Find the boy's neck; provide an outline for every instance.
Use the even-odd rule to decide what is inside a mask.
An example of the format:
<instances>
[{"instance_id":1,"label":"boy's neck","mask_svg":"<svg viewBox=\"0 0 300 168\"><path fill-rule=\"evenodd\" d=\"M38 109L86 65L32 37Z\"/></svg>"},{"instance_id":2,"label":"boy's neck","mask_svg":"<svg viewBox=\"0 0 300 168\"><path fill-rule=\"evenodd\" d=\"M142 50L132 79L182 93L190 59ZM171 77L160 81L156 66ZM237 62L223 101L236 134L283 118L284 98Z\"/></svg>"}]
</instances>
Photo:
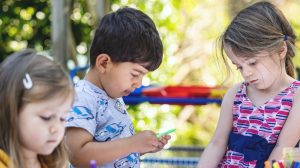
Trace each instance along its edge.
<instances>
[{"instance_id":1,"label":"boy's neck","mask_svg":"<svg viewBox=\"0 0 300 168\"><path fill-rule=\"evenodd\" d=\"M90 82L95 85L101 89L103 89L101 82L100 76L99 74L95 69L91 68L87 73L84 78L86 80Z\"/></svg>"}]
</instances>

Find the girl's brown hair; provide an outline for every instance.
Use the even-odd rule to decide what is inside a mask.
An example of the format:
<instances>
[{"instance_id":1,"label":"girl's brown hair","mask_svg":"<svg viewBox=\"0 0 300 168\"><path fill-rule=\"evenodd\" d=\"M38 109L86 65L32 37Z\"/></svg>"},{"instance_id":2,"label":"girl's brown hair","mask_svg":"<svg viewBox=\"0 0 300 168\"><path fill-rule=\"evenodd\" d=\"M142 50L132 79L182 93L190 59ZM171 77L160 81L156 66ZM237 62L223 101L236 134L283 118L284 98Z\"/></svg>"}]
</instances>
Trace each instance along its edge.
<instances>
[{"instance_id":1,"label":"girl's brown hair","mask_svg":"<svg viewBox=\"0 0 300 168\"><path fill-rule=\"evenodd\" d=\"M74 95L73 85L67 74L60 65L54 62L50 59L44 56L38 54L33 50L27 49L8 56L0 66L0 100L1 104L0 109L0 121L1 125L0 130L0 148L10 156L11 160L11 167L24 167L24 159L18 150L20 147L20 141L18 133L18 116L23 105L35 101L44 101L55 96L64 96L67 98L70 94ZM64 142L61 142L51 154L46 156L44 155L39 155L38 159L49 168L61 168L66 166L68 162L67 154L65 148ZM27 73L30 77L33 84L31 88L26 88L23 81Z\"/></svg>"},{"instance_id":2,"label":"girl's brown hair","mask_svg":"<svg viewBox=\"0 0 300 168\"><path fill-rule=\"evenodd\" d=\"M258 2L248 7L241 11L237 14L219 40L220 44L221 54L222 58L226 65L228 70L228 64L227 60L224 55L224 48L229 47L236 55L249 56L256 54L262 51L276 52L282 47L285 42L287 46L287 51L285 61L285 68L288 75L295 78L295 74L294 65L291 58L295 56L295 42L296 36L291 26L281 11L274 5L268 2Z\"/></svg>"}]
</instances>

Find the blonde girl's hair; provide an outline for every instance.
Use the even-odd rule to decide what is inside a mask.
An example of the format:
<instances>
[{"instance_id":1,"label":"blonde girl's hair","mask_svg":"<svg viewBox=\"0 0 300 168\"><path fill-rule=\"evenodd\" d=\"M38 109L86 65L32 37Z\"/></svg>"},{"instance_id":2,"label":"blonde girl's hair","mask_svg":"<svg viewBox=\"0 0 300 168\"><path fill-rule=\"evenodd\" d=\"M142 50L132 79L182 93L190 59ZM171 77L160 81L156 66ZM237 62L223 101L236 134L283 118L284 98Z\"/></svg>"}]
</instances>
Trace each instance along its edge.
<instances>
[{"instance_id":1,"label":"blonde girl's hair","mask_svg":"<svg viewBox=\"0 0 300 168\"><path fill-rule=\"evenodd\" d=\"M250 56L258 53L262 51L274 52L278 52L285 42L287 46L287 51L285 61L285 68L288 75L295 78L295 69L293 64L292 59L295 55L295 42L296 36L291 26L281 11L274 5L269 2L262 1L264 2L258 2L244 9L237 14L232 21L228 27L219 39L221 54L223 60L229 73L228 63L225 57L224 49L228 47L237 55L246 56Z\"/></svg>"},{"instance_id":2,"label":"blonde girl's hair","mask_svg":"<svg viewBox=\"0 0 300 168\"><path fill-rule=\"evenodd\" d=\"M67 74L61 66L48 58L38 54L33 50L27 49L8 56L0 65L0 100L1 104L0 109L0 121L1 125L0 130L0 148L10 156L11 162L11 167L19 168L20 167L24 167L24 159L18 150L19 150L21 146L18 131L19 126L18 123L18 117L21 108L24 104L39 101L45 101L56 96L64 96L66 99L70 94L74 96L73 85ZM44 155L39 155L38 159L49 168L61 168L66 166L68 162L68 159L64 143L62 141L51 154L46 156ZM25 85L23 81L26 75L29 75L33 85Z\"/></svg>"}]
</instances>

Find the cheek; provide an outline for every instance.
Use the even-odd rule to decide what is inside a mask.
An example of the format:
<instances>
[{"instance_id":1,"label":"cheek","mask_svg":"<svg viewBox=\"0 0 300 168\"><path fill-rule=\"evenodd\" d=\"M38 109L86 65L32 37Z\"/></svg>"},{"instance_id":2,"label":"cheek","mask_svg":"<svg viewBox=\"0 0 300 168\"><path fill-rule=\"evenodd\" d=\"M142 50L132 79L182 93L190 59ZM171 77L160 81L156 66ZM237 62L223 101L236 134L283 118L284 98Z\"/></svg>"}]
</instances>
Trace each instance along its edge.
<instances>
[{"instance_id":1,"label":"cheek","mask_svg":"<svg viewBox=\"0 0 300 168\"><path fill-rule=\"evenodd\" d=\"M274 68L269 67L265 67L262 72L261 72L265 79L266 78L273 78L278 76L279 69L272 67Z\"/></svg>"},{"instance_id":2,"label":"cheek","mask_svg":"<svg viewBox=\"0 0 300 168\"><path fill-rule=\"evenodd\" d=\"M37 145L41 143L44 137L44 132L47 131L43 129L43 127L28 123L27 124L23 123L25 124L19 126L19 133L20 139L22 146L29 148L33 148L32 147Z\"/></svg>"},{"instance_id":3,"label":"cheek","mask_svg":"<svg viewBox=\"0 0 300 168\"><path fill-rule=\"evenodd\" d=\"M32 136L27 134L31 134L32 131L36 129L32 126L34 125L30 123L30 119L29 121L28 119L23 117L22 119L22 116L19 120L18 126L19 128L18 127L19 133L21 138L26 138L28 136Z\"/></svg>"},{"instance_id":4,"label":"cheek","mask_svg":"<svg viewBox=\"0 0 300 168\"><path fill-rule=\"evenodd\" d=\"M60 134L58 138L60 142L64 137L65 133L65 126L63 125L64 126L60 128Z\"/></svg>"},{"instance_id":5,"label":"cheek","mask_svg":"<svg viewBox=\"0 0 300 168\"><path fill-rule=\"evenodd\" d=\"M265 65L261 64L257 66L254 68L254 70L255 74L263 77L269 76L267 75L269 74L273 71L270 71L269 67Z\"/></svg>"},{"instance_id":6,"label":"cheek","mask_svg":"<svg viewBox=\"0 0 300 168\"><path fill-rule=\"evenodd\" d=\"M19 120L19 133L24 135L25 136L33 136L38 137L39 133L42 137L43 133L47 131L47 125L37 116L24 117L26 116L22 117L24 118L20 117Z\"/></svg>"},{"instance_id":7,"label":"cheek","mask_svg":"<svg viewBox=\"0 0 300 168\"><path fill-rule=\"evenodd\" d=\"M128 83L128 79L130 79L129 76L130 78L130 74L127 73L129 72L124 71L126 72L114 72L110 78L109 76L109 83L110 85L113 84L113 87L116 87L116 85L121 85L125 83Z\"/></svg>"},{"instance_id":8,"label":"cheek","mask_svg":"<svg viewBox=\"0 0 300 168\"><path fill-rule=\"evenodd\" d=\"M116 79L115 78L116 85L120 86L118 87L124 87L122 88L126 87L125 88L129 85L135 80L132 78L130 73L123 73L117 76L119 77Z\"/></svg>"}]
</instances>

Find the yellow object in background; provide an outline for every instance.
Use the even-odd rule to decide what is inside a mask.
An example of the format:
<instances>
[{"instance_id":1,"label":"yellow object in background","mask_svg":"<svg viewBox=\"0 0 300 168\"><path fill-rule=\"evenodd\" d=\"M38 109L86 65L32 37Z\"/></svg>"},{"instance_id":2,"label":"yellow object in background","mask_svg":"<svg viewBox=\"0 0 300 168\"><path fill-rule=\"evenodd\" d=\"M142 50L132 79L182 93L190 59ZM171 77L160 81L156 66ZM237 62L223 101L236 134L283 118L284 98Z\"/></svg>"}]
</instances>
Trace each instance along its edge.
<instances>
[{"instance_id":1,"label":"yellow object in background","mask_svg":"<svg viewBox=\"0 0 300 168\"><path fill-rule=\"evenodd\" d=\"M210 97L215 98L222 98L224 96L227 91L227 89L223 88L224 89L218 88L214 89L212 89L210 95Z\"/></svg>"}]
</instances>

